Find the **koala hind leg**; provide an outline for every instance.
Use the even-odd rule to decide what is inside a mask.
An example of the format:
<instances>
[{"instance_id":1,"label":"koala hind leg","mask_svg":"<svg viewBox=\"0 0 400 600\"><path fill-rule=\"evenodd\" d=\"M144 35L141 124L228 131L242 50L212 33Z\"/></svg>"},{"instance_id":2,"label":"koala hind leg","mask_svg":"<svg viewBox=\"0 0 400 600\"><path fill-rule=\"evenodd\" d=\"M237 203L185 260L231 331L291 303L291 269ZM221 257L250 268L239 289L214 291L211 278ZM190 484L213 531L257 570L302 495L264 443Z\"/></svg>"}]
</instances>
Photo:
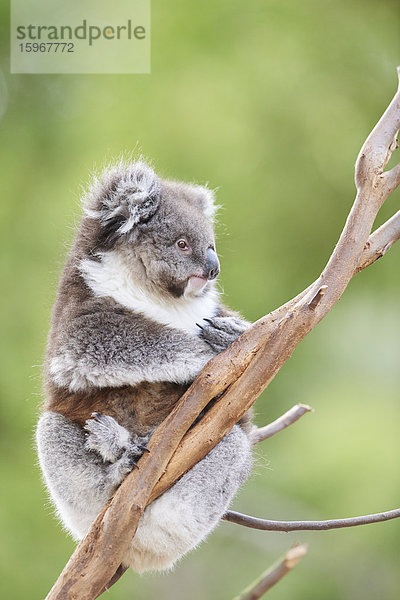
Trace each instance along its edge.
<instances>
[{"instance_id":1,"label":"koala hind leg","mask_svg":"<svg viewBox=\"0 0 400 600\"><path fill-rule=\"evenodd\" d=\"M170 489L146 508L131 546L123 562L137 571L160 570L171 568L176 561L199 544L215 528L238 489L248 476L251 466L251 455L248 437L240 426L236 425L225 438ZM47 411L40 418L37 431L37 441L40 464L58 514L66 527L76 539L81 539L87 532L93 520L119 484L130 471L137 457L137 440L132 441L135 449L131 455L129 448L129 440L123 430L113 418L97 415L86 424L87 436L83 429L58 413ZM104 455L110 457L114 451L115 463L105 459Z\"/></svg>"},{"instance_id":2,"label":"koala hind leg","mask_svg":"<svg viewBox=\"0 0 400 600\"><path fill-rule=\"evenodd\" d=\"M150 570L162 570L171 568L178 559L194 548L215 528L241 484L245 481L249 474L251 466L251 452L248 438L240 426L235 425L232 431L225 438L170 489L148 506L141 519L131 547L124 560L124 564L139 572Z\"/></svg>"},{"instance_id":3,"label":"koala hind leg","mask_svg":"<svg viewBox=\"0 0 400 600\"><path fill-rule=\"evenodd\" d=\"M91 419L87 424L88 431L86 435L83 429L59 413L47 411L40 416L36 436L40 465L58 515L65 526L71 533L75 539L81 539L87 532L92 522L118 486L134 466L142 450L138 447L138 440L130 440L128 432L118 425L112 417ZM125 445L118 446L115 438L125 439ZM114 463L109 459L114 458Z\"/></svg>"},{"instance_id":4,"label":"koala hind leg","mask_svg":"<svg viewBox=\"0 0 400 600\"><path fill-rule=\"evenodd\" d=\"M147 444L151 434L144 437L130 434L128 430L122 426L111 416L96 412L92 414L92 418L87 420L84 428L86 432L86 440L85 445L86 449L96 452L106 461L114 463L120 459L126 454L132 459L134 465L144 452L147 451Z\"/></svg>"}]
</instances>

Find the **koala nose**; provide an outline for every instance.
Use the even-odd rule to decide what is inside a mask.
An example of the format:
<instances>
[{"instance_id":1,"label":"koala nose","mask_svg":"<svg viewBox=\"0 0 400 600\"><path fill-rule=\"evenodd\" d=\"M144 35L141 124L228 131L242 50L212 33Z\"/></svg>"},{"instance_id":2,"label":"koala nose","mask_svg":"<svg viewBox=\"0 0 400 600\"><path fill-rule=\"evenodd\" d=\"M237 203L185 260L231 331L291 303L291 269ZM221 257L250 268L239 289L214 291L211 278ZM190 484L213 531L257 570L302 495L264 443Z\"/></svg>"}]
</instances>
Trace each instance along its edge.
<instances>
[{"instance_id":1,"label":"koala nose","mask_svg":"<svg viewBox=\"0 0 400 600\"><path fill-rule=\"evenodd\" d=\"M209 248L208 247L206 255L205 270L205 275L207 279L211 280L215 279L218 275L220 270L220 266L217 254L213 249Z\"/></svg>"}]
</instances>

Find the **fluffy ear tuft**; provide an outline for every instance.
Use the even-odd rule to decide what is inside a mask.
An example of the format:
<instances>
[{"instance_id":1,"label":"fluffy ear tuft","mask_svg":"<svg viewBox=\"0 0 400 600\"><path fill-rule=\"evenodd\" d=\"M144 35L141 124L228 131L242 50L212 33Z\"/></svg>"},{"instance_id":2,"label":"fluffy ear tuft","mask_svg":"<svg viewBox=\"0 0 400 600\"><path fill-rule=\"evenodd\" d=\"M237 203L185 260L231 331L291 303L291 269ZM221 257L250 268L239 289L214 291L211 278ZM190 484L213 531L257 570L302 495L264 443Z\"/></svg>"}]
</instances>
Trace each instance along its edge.
<instances>
[{"instance_id":1,"label":"fluffy ear tuft","mask_svg":"<svg viewBox=\"0 0 400 600\"><path fill-rule=\"evenodd\" d=\"M128 164L122 162L103 171L100 177L96 177L84 201L85 215L99 220L101 225L104 229L104 236L109 241L130 232L138 223L146 221L153 216L158 208L160 200L160 183L154 171L144 162L140 161Z\"/></svg>"},{"instance_id":2,"label":"fluffy ear tuft","mask_svg":"<svg viewBox=\"0 0 400 600\"><path fill-rule=\"evenodd\" d=\"M207 187L193 184L190 186L196 195L196 200L200 206L203 213L209 219L213 220L217 211L221 207L215 204L215 196L213 191Z\"/></svg>"}]
</instances>

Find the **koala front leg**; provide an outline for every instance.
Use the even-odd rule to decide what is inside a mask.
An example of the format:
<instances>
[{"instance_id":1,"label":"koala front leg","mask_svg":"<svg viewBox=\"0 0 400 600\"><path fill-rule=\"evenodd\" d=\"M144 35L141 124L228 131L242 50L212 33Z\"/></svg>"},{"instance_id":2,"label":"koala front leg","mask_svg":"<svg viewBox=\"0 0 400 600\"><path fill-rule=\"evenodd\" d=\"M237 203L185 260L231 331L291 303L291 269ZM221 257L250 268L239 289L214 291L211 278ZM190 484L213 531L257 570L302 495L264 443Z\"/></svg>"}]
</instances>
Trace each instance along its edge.
<instances>
[{"instance_id":1,"label":"koala front leg","mask_svg":"<svg viewBox=\"0 0 400 600\"><path fill-rule=\"evenodd\" d=\"M48 364L50 378L56 386L68 388L72 393L94 387L117 387L125 385L137 385L143 382L160 382L171 381L184 384L191 382L216 352L199 336L154 322L132 312L100 311L74 318L70 324L65 336L58 345Z\"/></svg>"},{"instance_id":2,"label":"koala front leg","mask_svg":"<svg viewBox=\"0 0 400 600\"><path fill-rule=\"evenodd\" d=\"M85 535L94 519L120 483L132 469L142 453L147 439L141 438L131 439L128 432L111 417L99 415L87 422L87 433L80 427L58 413L48 411L43 413L39 421L36 436L40 466L58 515L75 539L80 539Z\"/></svg>"},{"instance_id":3,"label":"koala front leg","mask_svg":"<svg viewBox=\"0 0 400 600\"><path fill-rule=\"evenodd\" d=\"M200 337L207 342L214 352L218 353L224 350L246 330L252 324L235 316L216 316L210 319L204 319L204 323L198 326L200 329Z\"/></svg>"}]
</instances>

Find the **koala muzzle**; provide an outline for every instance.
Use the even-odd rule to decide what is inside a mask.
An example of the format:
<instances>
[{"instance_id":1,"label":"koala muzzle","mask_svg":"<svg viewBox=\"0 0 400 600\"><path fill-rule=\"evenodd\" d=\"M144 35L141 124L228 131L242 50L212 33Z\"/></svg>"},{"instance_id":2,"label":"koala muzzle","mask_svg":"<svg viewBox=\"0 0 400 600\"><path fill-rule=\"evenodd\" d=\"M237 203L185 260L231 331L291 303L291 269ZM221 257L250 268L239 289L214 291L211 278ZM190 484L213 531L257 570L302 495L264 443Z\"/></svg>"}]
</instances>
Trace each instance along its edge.
<instances>
[{"instance_id":1,"label":"koala muzzle","mask_svg":"<svg viewBox=\"0 0 400 600\"><path fill-rule=\"evenodd\" d=\"M207 279L211 280L215 279L218 275L220 271L220 266L217 254L213 249L209 248L207 250L205 266L205 275Z\"/></svg>"}]
</instances>

